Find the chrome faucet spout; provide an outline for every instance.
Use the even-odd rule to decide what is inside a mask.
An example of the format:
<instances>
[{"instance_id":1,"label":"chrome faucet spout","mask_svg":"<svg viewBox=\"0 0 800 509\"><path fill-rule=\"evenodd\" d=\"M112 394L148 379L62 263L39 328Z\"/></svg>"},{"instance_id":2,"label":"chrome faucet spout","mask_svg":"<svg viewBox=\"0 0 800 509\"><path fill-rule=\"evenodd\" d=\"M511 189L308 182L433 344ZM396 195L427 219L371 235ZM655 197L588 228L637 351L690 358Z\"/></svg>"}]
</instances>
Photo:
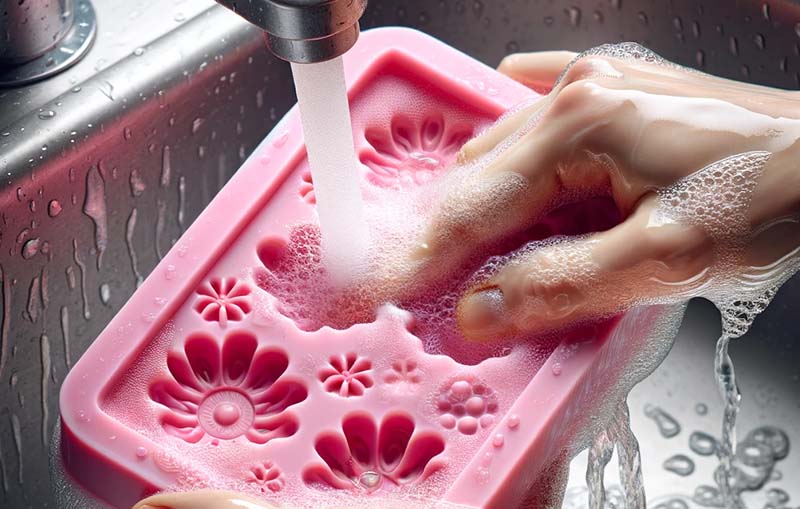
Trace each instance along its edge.
<instances>
[{"instance_id":1,"label":"chrome faucet spout","mask_svg":"<svg viewBox=\"0 0 800 509\"><path fill-rule=\"evenodd\" d=\"M309 63L325 61L338 57L351 48L359 37L359 21L367 5L367 0L215 0L220 4L230 9L266 32L267 42L272 52L281 59L297 63Z\"/></svg>"}]
</instances>

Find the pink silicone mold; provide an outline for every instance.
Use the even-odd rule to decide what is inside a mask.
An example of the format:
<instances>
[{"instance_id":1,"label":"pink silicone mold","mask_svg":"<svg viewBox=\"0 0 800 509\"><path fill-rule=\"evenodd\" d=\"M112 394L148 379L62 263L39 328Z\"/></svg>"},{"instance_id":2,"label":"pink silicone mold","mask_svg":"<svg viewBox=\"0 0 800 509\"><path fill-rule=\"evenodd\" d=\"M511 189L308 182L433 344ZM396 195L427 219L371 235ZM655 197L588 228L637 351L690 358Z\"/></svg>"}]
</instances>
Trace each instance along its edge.
<instances>
[{"instance_id":1,"label":"pink silicone mold","mask_svg":"<svg viewBox=\"0 0 800 509\"><path fill-rule=\"evenodd\" d=\"M235 175L98 338L68 376L61 391L62 453L65 470L91 493L117 507L127 507L148 494L164 489L225 488L292 502L313 500L326 490L362 497L412 494L479 507L508 509L536 501L536 483L582 425L609 381L618 377L648 331L636 323L657 327L660 310L651 307L636 321L626 317L574 330L542 343L518 345L495 357L463 343L471 363L462 365L448 355L431 355L415 332L413 316L395 308L383 307L374 320L341 330L308 326L282 299L304 299L304 293L289 292L277 298L263 278L284 271L296 236L315 234L297 227L314 219L314 198L297 111L293 110L256 154ZM532 92L426 35L406 29L388 28L366 32L345 59L365 199L370 199L370 186L388 190L424 185L440 176L465 140ZM533 238L599 229L595 215L566 210L569 221L548 220L531 230ZM313 286L315 273L302 275Z\"/></svg>"}]
</instances>

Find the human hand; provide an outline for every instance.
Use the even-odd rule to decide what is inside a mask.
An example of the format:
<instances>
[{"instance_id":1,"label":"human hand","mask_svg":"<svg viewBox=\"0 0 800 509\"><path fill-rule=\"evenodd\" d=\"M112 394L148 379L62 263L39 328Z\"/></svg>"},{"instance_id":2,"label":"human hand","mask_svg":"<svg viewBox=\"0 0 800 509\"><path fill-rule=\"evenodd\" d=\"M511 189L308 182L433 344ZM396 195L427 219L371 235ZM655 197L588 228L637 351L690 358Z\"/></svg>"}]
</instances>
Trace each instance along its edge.
<instances>
[{"instance_id":1,"label":"human hand","mask_svg":"<svg viewBox=\"0 0 800 509\"><path fill-rule=\"evenodd\" d=\"M477 253L531 227L558 206L596 196L610 196L624 221L610 230L548 244L524 251L464 295L458 307L459 324L465 336L481 341L559 327L572 322L613 314L636 303L688 298L736 272L763 279L770 276L771 264L800 246L800 171L795 169L800 152L800 114L796 93L739 83L684 69L661 60L634 44L623 48L640 56L626 59L615 46L579 57L566 52L513 55L504 60L499 70L526 84L541 87L566 70L548 97L513 113L484 134L464 145L459 162L476 170L447 192L412 254L412 270L392 278L435 282L450 276Z\"/></svg>"}]
</instances>

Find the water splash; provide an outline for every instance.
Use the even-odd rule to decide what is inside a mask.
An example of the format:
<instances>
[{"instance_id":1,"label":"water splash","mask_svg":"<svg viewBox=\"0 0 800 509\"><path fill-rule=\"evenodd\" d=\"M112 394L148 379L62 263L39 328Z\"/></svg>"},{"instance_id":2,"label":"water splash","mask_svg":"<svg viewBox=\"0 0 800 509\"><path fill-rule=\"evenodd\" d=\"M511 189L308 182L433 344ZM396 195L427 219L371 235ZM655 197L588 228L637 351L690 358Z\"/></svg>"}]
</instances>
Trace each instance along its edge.
<instances>
[{"instance_id":1,"label":"water splash","mask_svg":"<svg viewBox=\"0 0 800 509\"><path fill-rule=\"evenodd\" d=\"M107 211L105 187L105 181L100 173L98 165L94 165L88 170L86 178L86 193L83 208L83 212L93 220L95 231L95 245L97 252L97 269L100 270L102 265L102 257L107 247L108 232L107 219Z\"/></svg>"},{"instance_id":2,"label":"water splash","mask_svg":"<svg viewBox=\"0 0 800 509\"><path fill-rule=\"evenodd\" d=\"M2 285L2 313L0 316L0 342L0 375L2 375L8 355L9 334L11 313L10 310L11 303L10 288L10 278L2 265L0 263L0 282Z\"/></svg>"},{"instance_id":3,"label":"water splash","mask_svg":"<svg viewBox=\"0 0 800 509\"><path fill-rule=\"evenodd\" d=\"M178 206L177 219L181 234L185 229L185 217L186 195L186 183L185 178L182 174L179 178L178 187Z\"/></svg>"},{"instance_id":4,"label":"water splash","mask_svg":"<svg viewBox=\"0 0 800 509\"><path fill-rule=\"evenodd\" d=\"M165 145L162 150L162 164L160 180L160 185L165 188L169 186L171 181L172 170L171 163L171 150L169 145Z\"/></svg>"},{"instance_id":5,"label":"water splash","mask_svg":"<svg viewBox=\"0 0 800 509\"><path fill-rule=\"evenodd\" d=\"M126 233L125 237L127 250L129 255L132 271L134 275L137 289L143 282L143 277L138 268L138 259L135 250L134 236L138 213L135 206L131 211L126 223Z\"/></svg>"},{"instance_id":6,"label":"water splash","mask_svg":"<svg viewBox=\"0 0 800 509\"><path fill-rule=\"evenodd\" d=\"M69 329L69 311L67 306L62 306L60 309L60 321L63 345L66 366L68 370L71 368L71 353Z\"/></svg>"},{"instance_id":7,"label":"water splash","mask_svg":"<svg viewBox=\"0 0 800 509\"><path fill-rule=\"evenodd\" d=\"M18 459L18 477L17 481L20 486L24 485L23 472L24 471L23 464L23 455L21 431L21 427L19 418L16 414L12 413L10 418L13 432L13 437Z\"/></svg>"},{"instance_id":8,"label":"water splash","mask_svg":"<svg viewBox=\"0 0 800 509\"><path fill-rule=\"evenodd\" d=\"M159 261L163 258L163 254L161 250L161 238L165 228L167 203L161 199L157 199L157 215L154 234L155 238L155 252Z\"/></svg>"},{"instance_id":9,"label":"water splash","mask_svg":"<svg viewBox=\"0 0 800 509\"><path fill-rule=\"evenodd\" d=\"M32 323L37 323L39 316L41 307L40 298L40 280L38 276L34 276L31 280L28 291L28 296L25 314L26 318Z\"/></svg>"},{"instance_id":10,"label":"water splash","mask_svg":"<svg viewBox=\"0 0 800 509\"><path fill-rule=\"evenodd\" d=\"M679 434L681 430L681 427L677 420L661 408L657 406L649 405L645 405L645 415L655 422L661 435L666 438L671 438Z\"/></svg>"},{"instance_id":11,"label":"water splash","mask_svg":"<svg viewBox=\"0 0 800 509\"><path fill-rule=\"evenodd\" d=\"M645 507L646 500L641 469L641 460L638 442L630 427L630 415L627 403L623 402L606 428L598 433L589 449L589 459L587 465L586 481L588 488L588 508L593 509L603 509L611 505L615 507ZM608 494L604 482L605 469L612 457L615 446L617 451L618 459L619 475L622 482L621 491L621 501L610 505L607 499Z\"/></svg>"},{"instance_id":12,"label":"water splash","mask_svg":"<svg viewBox=\"0 0 800 509\"><path fill-rule=\"evenodd\" d=\"M49 402L48 404L50 390L49 383L52 370L51 362L49 337L45 334L40 335L40 352L42 372L41 379L41 415L42 419L41 428L42 433L41 437L43 446L47 449L49 438Z\"/></svg>"},{"instance_id":13,"label":"water splash","mask_svg":"<svg viewBox=\"0 0 800 509\"><path fill-rule=\"evenodd\" d=\"M680 476L689 476L695 471L695 465L692 459L685 455L681 454L676 454L664 461L663 466L664 469Z\"/></svg>"},{"instance_id":14,"label":"water splash","mask_svg":"<svg viewBox=\"0 0 800 509\"><path fill-rule=\"evenodd\" d=\"M702 456L710 456L714 454L718 447L716 439L712 436L706 433L699 431L695 431L690 435L689 444L690 449L695 453Z\"/></svg>"},{"instance_id":15,"label":"water splash","mask_svg":"<svg viewBox=\"0 0 800 509\"><path fill-rule=\"evenodd\" d=\"M73 260L79 269L80 275L80 282L81 294L83 305L83 313L84 319L88 321L91 317L91 314L88 301L88 296L86 286L86 265L78 258L78 247L77 240L73 238Z\"/></svg>"}]
</instances>

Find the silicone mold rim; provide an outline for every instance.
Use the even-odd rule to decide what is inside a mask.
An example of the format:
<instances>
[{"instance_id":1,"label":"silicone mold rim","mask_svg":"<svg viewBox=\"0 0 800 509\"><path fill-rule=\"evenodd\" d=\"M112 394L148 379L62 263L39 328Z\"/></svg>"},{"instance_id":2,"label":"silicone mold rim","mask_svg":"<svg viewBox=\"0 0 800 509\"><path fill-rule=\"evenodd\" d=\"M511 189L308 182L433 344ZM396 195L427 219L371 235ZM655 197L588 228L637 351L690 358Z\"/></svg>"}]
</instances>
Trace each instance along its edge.
<instances>
[{"instance_id":1,"label":"silicone mold rim","mask_svg":"<svg viewBox=\"0 0 800 509\"><path fill-rule=\"evenodd\" d=\"M96 495L111 501L122 492L146 495L175 482L173 474L162 469L137 474L130 444L134 442L157 455L160 445L121 425L100 406L121 366L130 365L197 288L227 250L298 167L305 156L299 117L295 106L253 155L258 157L268 143L273 167L281 169L270 176L263 175L262 167L248 160L159 264L153 274L172 280L167 286L161 278L149 277L102 333L69 374L61 390L62 454L66 471L84 485L90 476ZM523 501L533 480L558 450L563 429L592 396L589 385L600 377L614 376L625 356L623 340L608 341L615 331L559 360L552 354L494 428L504 430L504 445L498 447L489 436L443 496L446 500L480 507L509 508ZM351 98L360 92L389 59L425 74L425 79L486 113L497 117L525 98L535 96L531 91L429 36L404 28L384 28L366 32L357 46L344 57ZM476 485L474 474L489 467L504 474L488 476ZM141 312L152 308L146 327L134 330L131 323L143 324ZM490 83L496 92L491 94L472 83ZM218 235L218 224L235 224L234 228ZM82 469L69 467L100 463L102 468ZM564 373L556 378L554 363L559 362ZM166 301L166 306L152 307L155 300ZM279 144L271 143L278 136L288 141ZM94 386L86 381L103 381Z\"/></svg>"}]
</instances>

